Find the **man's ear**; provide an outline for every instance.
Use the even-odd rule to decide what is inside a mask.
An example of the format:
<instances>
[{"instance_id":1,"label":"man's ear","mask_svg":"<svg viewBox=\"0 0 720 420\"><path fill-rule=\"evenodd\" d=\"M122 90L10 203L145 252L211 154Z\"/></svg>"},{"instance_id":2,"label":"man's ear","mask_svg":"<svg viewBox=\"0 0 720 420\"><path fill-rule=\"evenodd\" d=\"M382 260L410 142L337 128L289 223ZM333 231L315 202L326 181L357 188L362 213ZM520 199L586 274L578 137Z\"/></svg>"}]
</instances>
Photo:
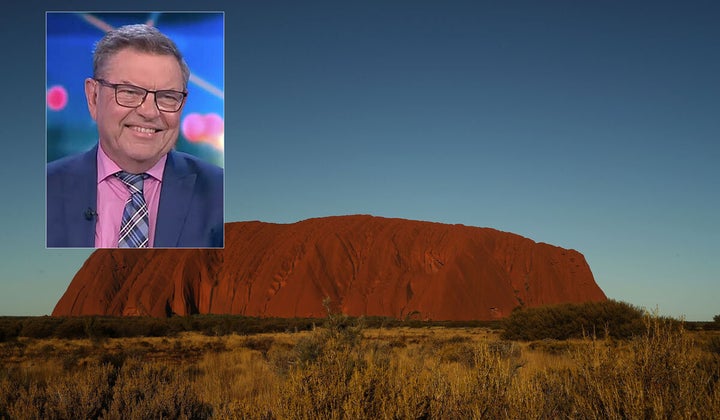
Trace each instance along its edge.
<instances>
[{"instance_id":1,"label":"man's ear","mask_svg":"<svg viewBox=\"0 0 720 420\"><path fill-rule=\"evenodd\" d=\"M97 113L98 87L98 83L90 77L85 80L85 93L87 101L89 111L93 120L96 120Z\"/></svg>"}]
</instances>

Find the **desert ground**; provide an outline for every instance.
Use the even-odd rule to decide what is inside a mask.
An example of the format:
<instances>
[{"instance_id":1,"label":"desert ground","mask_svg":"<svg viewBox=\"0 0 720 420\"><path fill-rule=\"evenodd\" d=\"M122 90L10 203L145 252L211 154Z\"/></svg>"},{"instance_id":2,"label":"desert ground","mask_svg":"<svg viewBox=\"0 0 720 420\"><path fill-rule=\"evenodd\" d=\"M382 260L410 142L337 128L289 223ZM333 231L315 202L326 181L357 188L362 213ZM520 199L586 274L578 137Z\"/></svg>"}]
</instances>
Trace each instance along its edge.
<instances>
[{"instance_id":1,"label":"desert ground","mask_svg":"<svg viewBox=\"0 0 720 420\"><path fill-rule=\"evenodd\" d=\"M508 418L539 419L564 418L688 418L715 419L720 411L720 335L717 331L690 331L682 324L651 315L643 317L643 331L629 339L616 339L606 333L590 333L580 338L524 341L505 339L501 328L432 326L365 326L362 320L335 314L307 330L242 334L236 332L216 334L211 330L174 333L166 336L60 338L6 337L0 344L0 418L181 418L326 419Z\"/></svg>"}]
</instances>

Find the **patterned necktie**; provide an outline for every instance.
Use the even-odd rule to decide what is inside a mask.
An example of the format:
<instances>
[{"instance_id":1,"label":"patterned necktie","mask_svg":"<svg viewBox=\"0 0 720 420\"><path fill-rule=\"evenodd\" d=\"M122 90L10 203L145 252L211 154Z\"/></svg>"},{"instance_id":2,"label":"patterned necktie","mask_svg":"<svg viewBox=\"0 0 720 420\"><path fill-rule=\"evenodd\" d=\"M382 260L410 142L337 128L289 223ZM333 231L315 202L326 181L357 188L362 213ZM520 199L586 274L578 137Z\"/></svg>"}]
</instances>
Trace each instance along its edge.
<instances>
[{"instance_id":1,"label":"patterned necktie","mask_svg":"<svg viewBox=\"0 0 720 420\"><path fill-rule=\"evenodd\" d=\"M144 173L140 174L133 174L122 171L115 174L126 186L130 192L130 197L127 201L124 210L119 235L118 247L123 248L146 248L148 245L149 222L147 204L143 195L143 182L149 175Z\"/></svg>"}]
</instances>

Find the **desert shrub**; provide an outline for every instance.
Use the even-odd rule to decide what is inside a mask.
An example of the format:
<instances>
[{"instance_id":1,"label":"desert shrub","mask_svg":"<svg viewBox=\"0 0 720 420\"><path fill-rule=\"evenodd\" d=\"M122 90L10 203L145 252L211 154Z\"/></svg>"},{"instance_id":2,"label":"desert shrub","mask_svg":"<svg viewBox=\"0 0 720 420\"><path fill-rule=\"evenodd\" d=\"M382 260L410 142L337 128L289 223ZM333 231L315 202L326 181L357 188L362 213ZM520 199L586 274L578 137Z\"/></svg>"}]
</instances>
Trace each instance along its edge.
<instances>
[{"instance_id":1,"label":"desert shrub","mask_svg":"<svg viewBox=\"0 0 720 420\"><path fill-rule=\"evenodd\" d=\"M17 385L13 384L11 380L5 377L5 375L0 375L0 418L4 419L11 418L9 412L10 406L14 400L15 394L17 389Z\"/></svg>"},{"instance_id":2,"label":"desert shrub","mask_svg":"<svg viewBox=\"0 0 720 420\"><path fill-rule=\"evenodd\" d=\"M238 330L237 324L229 317L221 317L212 322L206 322L205 325L206 325L203 329L203 334L210 336L223 336L228 335ZM210 319L206 319L206 321L210 321Z\"/></svg>"},{"instance_id":3,"label":"desert shrub","mask_svg":"<svg viewBox=\"0 0 720 420\"><path fill-rule=\"evenodd\" d=\"M364 371L367 367L362 351L341 335L333 335L327 330L318 329L311 336L301 338L295 347L296 361L289 368L284 386L285 392L279 397L278 418L341 418L344 411L343 405L350 398L351 390L350 384L353 377Z\"/></svg>"},{"instance_id":4,"label":"desert shrub","mask_svg":"<svg viewBox=\"0 0 720 420\"><path fill-rule=\"evenodd\" d=\"M501 359L516 358L520 357L521 353L520 347L515 342L509 341L491 341L487 343L488 351L500 357Z\"/></svg>"},{"instance_id":5,"label":"desert shrub","mask_svg":"<svg viewBox=\"0 0 720 420\"><path fill-rule=\"evenodd\" d=\"M441 363L459 363L469 368L475 367L475 346L469 343L458 343L456 344L451 344L443 346L435 352Z\"/></svg>"},{"instance_id":6,"label":"desert shrub","mask_svg":"<svg viewBox=\"0 0 720 420\"><path fill-rule=\"evenodd\" d=\"M531 342L528 346L529 349L543 352L548 354L555 355L562 355L567 353L572 348L567 341L561 340L546 339L544 340Z\"/></svg>"},{"instance_id":7,"label":"desert shrub","mask_svg":"<svg viewBox=\"0 0 720 420\"><path fill-rule=\"evenodd\" d=\"M393 348L406 348L408 343L407 342L407 337L404 335L399 335L401 336L396 336L391 338L389 342L389 346Z\"/></svg>"},{"instance_id":8,"label":"desert shrub","mask_svg":"<svg viewBox=\"0 0 720 420\"><path fill-rule=\"evenodd\" d=\"M45 418L45 408L47 404L47 395L40 386L36 384L31 384L28 388L23 387L12 389L14 386L9 384L6 379L0 387L3 392L9 392L5 396L5 400L0 407L0 413L3 413L4 418L34 418L38 419Z\"/></svg>"},{"instance_id":9,"label":"desert shrub","mask_svg":"<svg viewBox=\"0 0 720 420\"><path fill-rule=\"evenodd\" d=\"M79 365L80 361L88 357L92 354L92 349L88 346L78 346L67 352L63 354L61 359L63 368L67 371L71 371L76 369Z\"/></svg>"},{"instance_id":10,"label":"desert shrub","mask_svg":"<svg viewBox=\"0 0 720 420\"><path fill-rule=\"evenodd\" d=\"M210 336L223 336L231 334L245 335L289 331L303 331L312 329L313 325L322 320L299 318L269 318L253 317L234 315L211 315L196 315L181 317L174 317L170 319L186 331L198 331Z\"/></svg>"},{"instance_id":11,"label":"desert shrub","mask_svg":"<svg viewBox=\"0 0 720 420\"><path fill-rule=\"evenodd\" d=\"M296 361L301 364L308 364L317 361L322 354L324 350L327 340L317 334L305 337L301 337L297 342L294 348L294 350L296 357Z\"/></svg>"},{"instance_id":12,"label":"desert shrub","mask_svg":"<svg viewBox=\"0 0 720 420\"><path fill-rule=\"evenodd\" d=\"M643 311L629 304L612 300L601 302L592 302L580 304L564 304L514 310L509 317L504 320L502 337L506 339L527 341L548 339L565 340L571 338L581 338L586 335L605 335L614 338L627 339L643 332Z\"/></svg>"},{"instance_id":13,"label":"desert shrub","mask_svg":"<svg viewBox=\"0 0 720 420\"><path fill-rule=\"evenodd\" d=\"M108 419L129 419L174 418L197 419L210 418L212 411L210 406L201 400L191 385L188 378L177 369L165 365L154 363L145 363L138 359L128 359L120 369L114 386L112 390L112 400L109 410L104 417Z\"/></svg>"},{"instance_id":14,"label":"desert shrub","mask_svg":"<svg viewBox=\"0 0 720 420\"><path fill-rule=\"evenodd\" d=\"M491 345L476 342L467 336L436 337L430 332L410 344L404 338L400 346L384 340L363 340L363 321L330 312L324 325L298 340L295 347L296 359L292 362L279 387L282 391L270 410L273 418L343 418L364 419L387 418L503 418L509 411L509 387L516 371L519 348L516 343L506 342ZM276 357L274 349L268 353Z\"/></svg>"},{"instance_id":15,"label":"desert shrub","mask_svg":"<svg viewBox=\"0 0 720 420\"><path fill-rule=\"evenodd\" d=\"M217 353L226 351L227 349L225 342L220 338L215 339L217 340L207 342L203 345L202 352L205 353L211 353L209 352Z\"/></svg>"},{"instance_id":16,"label":"desert shrub","mask_svg":"<svg viewBox=\"0 0 720 420\"><path fill-rule=\"evenodd\" d=\"M99 316L88 316L84 317L69 317L68 319L80 320L84 326L85 336L93 339L112 338L135 337L153 337L174 336L178 331L177 322L171 319L165 318L143 317L121 317Z\"/></svg>"},{"instance_id":17,"label":"desert shrub","mask_svg":"<svg viewBox=\"0 0 720 420\"><path fill-rule=\"evenodd\" d=\"M99 363L111 366L116 369L119 369L125 362L128 358L127 352L122 351L118 351L114 352L103 352L99 357Z\"/></svg>"},{"instance_id":18,"label":"desert shrub","mask_svg":"<svg viewBox=\"0 0 720 420\"><path fill-rule=\"evenodd\" d=\"M298 363L303 364L315 362L326 352L333 352L342 351L355 348L359 345L362 338L362 332L365 327L362 318L351 318L344 314L332 312L326 302L326 308L328 315L324 322L322 327L314 329L311 334L300 338L295 345L295 351Z\"/></svg>"},{"instance_id":19,"label":"desert shrub","mask_svg":"<svg viewBox=\"0 0 720 420\"><path fill-rule=\"evenodd\" d=\"M708 359L698 350L691 336L671 320L649 315L644 318L645 330L627 344L625 352L620 353L604 342L588 339L590 346L574 355L578 363L578 370L568 378L568 384L577 391L573 398L574 408L581 417L610 418L706 418L720 407L717 364L706 364Z\"/></svg>"},{"instance_id":20,"label":"desert shrub","mask_svg":"<svg viewBox=\"0 0 720 420\"><path fill-rule=\"evenodd\" d=\"M7 342L0 344L0 367L6 364L9 358L16 357L22 357L26 352L28 345L27 341L16 340L18 339L14 339Z\"/></svg>"},{"instance_id":21,"label":"desert shrub","mask_svg":"<svg viewBox=\"0 0 720 420\"><path fill-rule=\"evenodd\" d=\"M460 335L453 335L449 337L439 338L432 338L431 342L433 346L439 348L449 344L469 343L472 339L468 336Z\"/></svg>"},{"instance_id":22,"label":"desert shrub","mask_svg":"<svg viewBox=\"0 0 720 420\"><path fill-rule=\"evenodd\" d=\"M278 408L278 418L297 417L298 413L302 413L301 418L340 418L343 412L343 405L350 397L350 382L355 375L368 367L360 345L364 327L362 319L353 319L343 314L332 311L329 300L324 300L324 304L328 314L323 326L312 331L310 335L302 337L297 341L294 349L296 357L287 373L286 392L281 396Z\"/></svg>"},{"instance_id":23,"label":"desert shrub","mask_svg":"<svg viewBox=\"0 0 720 420\"><path fill-rule=\"evenodd\" d=\"M714 336L709 337L706 343L706 347L708 351L717 355L720 355L720 336L716 335L712 335Z\"/></svg>"},{"instance_id":24,"label":"desert shrub","mask_svg":"<svg viewBox=\"0 0 720 420\"><path fill-rule=\"evenodd\" d=\"M393 392L391 379L389 375L389 369L393 369L390 365L390 358L384 348L373 348L368 350L366 359L367 363L360 369L355 370L347 383L348 394L342 403L341 412L342 416L349 419L368 419L391 418L387 413L392 403Z\"/></svg>"},{"instance_id":25,"label":"desert shrub","mask_svg":"<svg viewBox=\"0 0 720 420\"><path fill-rule=\"evenodd\" d=\"M131 336L160 337L169 336L171 331L170 326L166 319L149 317L139 317L135 319L134 325L135 329L129 331L127 336Z\"/></svg>"},{"instance_id":26,"label":"desert shrub","mask_svg":"<svg viewBox=\"0 0 720 420\"><path fill-rule=\"evenodd\" d=\"M0 418L45 418L50 419L91 418L99 418L110 402L110 390L113 386L115 373L113 367L92 361L82 368L63 372L47 372L43 367L23 369L16 369L6 372L0 380Z\"/></svg>"},{"instance_id":27,"label":"desert shrub","mask_svg":"<svg viewBox=\"0 0 720 420\"><path fill-rule=\"evenodd\" d=\"M19 335L20 331L22 327L22 322L19 318L11 317L0 317L0 343L16 339Z\"/></svg>"},{"instance_id":28,"label":"desert shrub","mask_svg":"<svg viewBox=\"0 0 720 420\"><path fill-rule=\"evenodd\" d=\"M286 375L292 366L296 364L298 360L298 356L295 347L290 344L275 342L269 349L266 355L267 359L275 373L282 377Z\"/></svg>"},{"instance_id":29,"label":"desert shrub","mask_svg":"<svg viewBox=\"0 0 720 420\"><path fill-rule=\"evenodd\" d=\"M54 330L52 335L55 337L65 339L73 339L86 338L88 337L87 330L88 320L83 318L61 318L59 323Z\"/></svg>"},{"instance_id":30,"label":"desert shrub","mask_svg":"<svg viewBox=\"0 0 720 420\"><path fill-rule=\"evenodd\" d=\"M115 369L110 365L102 365L96 362L91 362L88 366L71 372L66 376L58 380L49 381L46 389L47 399L46 418L68 419L73 418L91 419L99 417L110 405L111 391L116 375Z\"/></svg>"},{"instance_id":31,"label":"desert shrub","mask_svg":"<svg viewBox=\"0 0 720 420\"><path fill-rule=\"evenodd\" d=\"M37 338L35 339L46 338L52 336L57 326L62 323L62 319L44 316L42 317L36 317L28 318L23 321L19 335L24 337Z\"/></svg>"}]
</instances>

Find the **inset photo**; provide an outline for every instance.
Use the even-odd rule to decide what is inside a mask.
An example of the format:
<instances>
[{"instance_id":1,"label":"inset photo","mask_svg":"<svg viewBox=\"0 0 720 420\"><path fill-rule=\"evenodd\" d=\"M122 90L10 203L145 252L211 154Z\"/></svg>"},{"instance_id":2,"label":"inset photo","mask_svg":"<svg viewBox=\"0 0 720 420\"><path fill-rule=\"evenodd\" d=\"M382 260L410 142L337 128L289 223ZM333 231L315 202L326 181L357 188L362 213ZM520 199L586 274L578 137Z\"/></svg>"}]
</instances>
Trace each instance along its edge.
<instances>
[{"instance_id":1,"label":"inset photo","mask_svg":"<svg viewBox=\"0 0 720 420\"><path fill-rule=\"evenodd\" d=\"M46 17L46 247L53 248L218 248L224 247L224 12L47 12Z\"/></svg>"}]
</instances>

